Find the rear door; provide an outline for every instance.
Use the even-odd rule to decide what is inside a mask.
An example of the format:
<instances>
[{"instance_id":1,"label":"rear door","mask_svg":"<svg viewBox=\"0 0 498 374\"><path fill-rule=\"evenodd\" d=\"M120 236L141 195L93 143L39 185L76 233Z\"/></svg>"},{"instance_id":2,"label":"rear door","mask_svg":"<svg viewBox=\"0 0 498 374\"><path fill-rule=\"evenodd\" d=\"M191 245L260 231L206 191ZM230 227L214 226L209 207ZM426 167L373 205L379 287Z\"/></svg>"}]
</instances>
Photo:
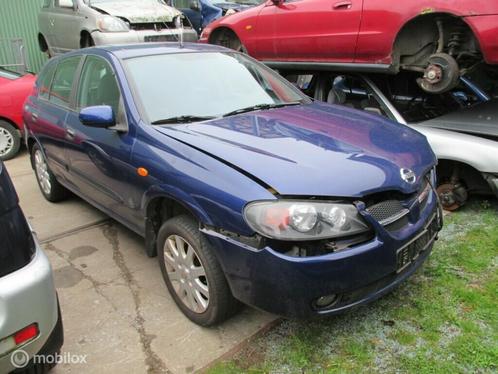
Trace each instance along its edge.
<instances>
[{"instance_id":1,"label":"rear door","mask_svg":"<svg viewBox=\"0 0 498 374\"><path fill-rule=\"evenodd\" d=\"M136 170L130 165L131 153L134 139L128 126L124 108L124 104L119 85L112 67L103 57L89 55L86 59L82 69L75 101L76 110L69 113L66 121L67 127L67 157L69 161L70 180L81 193L88 199L96 203L122 221L128 221L134 208L133 203L129 201L129 183L131 174L136 174ZM77 112L83 108L99 105L107 105L112 107L115 114L117 125L110 129L88 127L81 123Z\"/></svg>"},{"instance_id":2,"label":"rear door","mask_svg":"<svg viewBox=\"0 0 498 374\"><path fill-rule=\"evenodd\" d=\"M305 61L353 62L362 13L363 0L288 0L279 5L269 4L263 9L258 18L258 29L263 31L267 34L271 34L274 53L272 60Z\"/></svg>"},{"instance_id":3,"label":"rear door","mask_svg":"<svg viewBox=\"0 0 498 374\"><path fill-rule=\"evenodd\" d=\"M62 177L66 176L67 164L67 160L65 156L65 148L66 136L65 121L68 113L71 109L71 103L75 81L75 77L79 68L81 60L81 56L73 56L59 61L59 63L53 62L46 66L40 75L37 84L37 96L33 98L25 117L25 120L40 143L44 151L51 170L57 176Z\"/></svg>"}]
</instances>

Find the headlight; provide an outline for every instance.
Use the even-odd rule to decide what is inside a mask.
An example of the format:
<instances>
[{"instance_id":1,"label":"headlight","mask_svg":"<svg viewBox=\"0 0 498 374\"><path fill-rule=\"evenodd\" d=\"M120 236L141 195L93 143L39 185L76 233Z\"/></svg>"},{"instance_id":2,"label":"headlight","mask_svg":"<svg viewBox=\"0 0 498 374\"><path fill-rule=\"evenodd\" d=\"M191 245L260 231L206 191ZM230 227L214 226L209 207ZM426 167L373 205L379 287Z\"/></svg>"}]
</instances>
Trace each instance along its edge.
<instances>
[{"instance_id":1,"label":"headlight","mask_svg":"<svg viewBox=\"0 0 498 374\"><path fill-rule=\"evenodd\" d=\"M107 32L125 32L129 31L129 27L127 23L126 23L122 20L116 17L110 16L103 16L98 20L97 25L100 31Z\"/></svg>"},{"instance_id":2,"label":"headlight","mask_svg":"<svg viewBox=\"0 0 498 374\"><path fill-rule=\"evenodd\" d=\"M342 237L366 232L370 229L363 220L355 206L351 204L323 202L282 200L278 201L266 201L254 202L247 205L244 211L245 220L253 230L266 237L281 240L295 240L300 241Z\"/></svg>"}]
</instances>

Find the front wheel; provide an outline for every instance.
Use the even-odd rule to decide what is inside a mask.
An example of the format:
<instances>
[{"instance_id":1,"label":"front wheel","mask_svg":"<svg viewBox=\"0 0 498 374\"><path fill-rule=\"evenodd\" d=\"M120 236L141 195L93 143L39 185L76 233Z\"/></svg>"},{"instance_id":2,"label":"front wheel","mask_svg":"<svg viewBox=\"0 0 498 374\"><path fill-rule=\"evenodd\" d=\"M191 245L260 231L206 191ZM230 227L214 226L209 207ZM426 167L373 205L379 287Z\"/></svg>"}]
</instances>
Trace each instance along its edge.
<instances>
[{"instance_id":1,"label":"front wheel","mask_svg":"<svg viewBox=\"0 0 498 374\"><path fill-rule=\"evenodd\" d=\"M31 158L32 163L40 190L46 199L51 202L57 202L67 198L68 192L57 180L49 168L45 157L38 144L35 144L32 149Z\"/></svg>"},{"instance_id":2,"label":"front wheel","mask_svg":"<svg viewBox=\"0 0 498 374\"><path fill-rule=\"evenodd\" d=\"M175 302L185 316L197 324L203 326L211 326L224 321L234 314L238 309L238 303L233 297L223 272L216 258L210 245L199 231L198 224L190 217L185 215L175 217L165 222L159 230L157 244L158 259L164 280L169 291Z\"/></svg>"},{"instance_id":3,"label":"front wheel","mask_svg":"<svg viewBox=\"0 0 498 374\"><path fill-rule=\"evenodd\" d=\"M7 122L0 120L0 160L8 160L16 156L19 151L21 143L20 133L16 128Z\"/></svg>"}]
</instances>

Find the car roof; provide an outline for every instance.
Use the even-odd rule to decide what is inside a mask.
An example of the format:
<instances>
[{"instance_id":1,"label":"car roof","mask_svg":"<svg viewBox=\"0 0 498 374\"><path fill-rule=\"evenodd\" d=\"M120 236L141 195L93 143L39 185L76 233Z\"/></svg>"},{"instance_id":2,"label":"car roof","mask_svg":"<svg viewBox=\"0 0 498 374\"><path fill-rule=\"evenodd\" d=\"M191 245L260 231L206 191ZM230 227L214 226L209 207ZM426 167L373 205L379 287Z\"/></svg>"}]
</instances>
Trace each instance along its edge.
<instances>
[{"instance_id":1,"label":"car roof","mask_svg":"<svg viewBox=\"0 0 498 374\"><path fill-rule=\"evenodd\" d=\"M209 44L195 43L185 43L181 47L179 42L168 42L164 43L143 43L93 47L92 49L106 51L113 54L120 59L124 59L142 56L166 54L191 53L202 52L226 52L231 50L223 47ZM90 50L83 50L82 52L86 51L90 52Z\"/></svg>"}]
</instances>

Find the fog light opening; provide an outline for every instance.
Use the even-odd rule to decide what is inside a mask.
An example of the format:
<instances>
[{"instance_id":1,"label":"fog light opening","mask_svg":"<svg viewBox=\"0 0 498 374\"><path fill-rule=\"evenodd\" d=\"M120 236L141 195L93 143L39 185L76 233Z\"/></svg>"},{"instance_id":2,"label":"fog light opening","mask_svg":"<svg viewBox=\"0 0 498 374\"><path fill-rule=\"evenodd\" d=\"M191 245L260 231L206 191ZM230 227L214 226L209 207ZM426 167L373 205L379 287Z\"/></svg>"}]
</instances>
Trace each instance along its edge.
<instances>
[{"instance_id":1,"label":"fog light opening","mask_svg":"<svg viewBox=\"0 0 498 374\"><path fill-rule=\"evenodd\" d=\"M317 298L314 302L314 305L317 310L321 310L329 308L336 304L339 300L340 298L338 294L330 294L332 295L328 295Z\"/></svg>"}]
</instances>

